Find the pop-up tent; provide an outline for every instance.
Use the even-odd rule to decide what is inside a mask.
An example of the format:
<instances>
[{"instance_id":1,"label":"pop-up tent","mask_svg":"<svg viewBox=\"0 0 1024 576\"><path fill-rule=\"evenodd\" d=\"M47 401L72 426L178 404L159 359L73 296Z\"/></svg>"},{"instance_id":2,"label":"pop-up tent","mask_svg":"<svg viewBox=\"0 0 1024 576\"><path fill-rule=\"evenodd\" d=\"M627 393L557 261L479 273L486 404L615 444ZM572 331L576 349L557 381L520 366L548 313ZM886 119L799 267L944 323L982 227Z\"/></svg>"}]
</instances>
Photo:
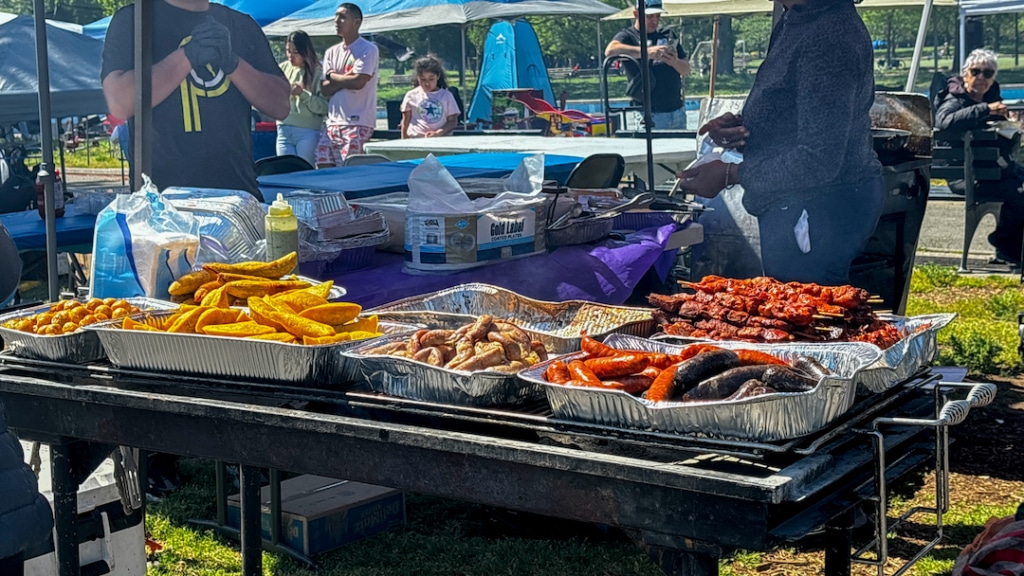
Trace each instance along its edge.
<instances>
[{"instance_id":1,"label":"pop-up tent","mask_svg":"<svg viewBox=\"0 0 1024 576\"><path fill-rule=\"evenodd\" d=\"M542 91L544 100L554 102L553 92L536 33L527 21L520 19L513 23L506 21L497 22L490 28L484 47L481 68L477 85L467 118L471 123L483 119L489 121L492 115L491 108L493 91L521 88L530 88Z\"/></svg>"},{"instance_id":2,"label":"pop-up tent","mask_svg":"<svg viewBox=\"0 0 1024 576\"><path fill-rule=\"evenodd\" d=\"M106 108L99 76L103 43L95 39L47 24L46 29L51 98L51 116L56 118L106 112ZM32 16L19 16L0 26L0 122L14 122L39 118L39 107L34 23Z\"/></svg>"},{"instance_id":3,"label":"pop-up tent","mask_svg":"<svg viewBox=\"0 0 1024 576\"><path fill-rule=\"evenodd\" d=\"M214 0L216 2L250 15L260 26L264 26L313 3L314 0ZM111 17L106 17L82 27L82 33L100 39L104 39Z\"/></svg>"}]
</instances>

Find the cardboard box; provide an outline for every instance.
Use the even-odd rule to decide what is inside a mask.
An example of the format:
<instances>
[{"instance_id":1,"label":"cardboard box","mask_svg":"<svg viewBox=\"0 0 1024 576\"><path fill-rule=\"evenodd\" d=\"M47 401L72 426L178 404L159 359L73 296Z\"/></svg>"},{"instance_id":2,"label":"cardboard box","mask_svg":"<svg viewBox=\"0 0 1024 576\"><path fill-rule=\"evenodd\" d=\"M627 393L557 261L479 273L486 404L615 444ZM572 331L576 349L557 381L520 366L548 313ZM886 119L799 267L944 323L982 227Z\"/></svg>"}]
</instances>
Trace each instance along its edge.
<instances>
[{"instance_id":1,"label":"cardboard box","mask_svg":"<svg viewBox=\"0 0 1024 576\"><path fill-rule=\"evenodd\" d=\"M311 475L302 475L281 482L282 542L309 557L402 525L405 520L404 493L390 488ZM271 533L270 487L261 488L262 534L264 539L270 539ZM240 496L236 494L228 498L228 525L236 528L240 527Z\"/></svg>"}]
</instances>

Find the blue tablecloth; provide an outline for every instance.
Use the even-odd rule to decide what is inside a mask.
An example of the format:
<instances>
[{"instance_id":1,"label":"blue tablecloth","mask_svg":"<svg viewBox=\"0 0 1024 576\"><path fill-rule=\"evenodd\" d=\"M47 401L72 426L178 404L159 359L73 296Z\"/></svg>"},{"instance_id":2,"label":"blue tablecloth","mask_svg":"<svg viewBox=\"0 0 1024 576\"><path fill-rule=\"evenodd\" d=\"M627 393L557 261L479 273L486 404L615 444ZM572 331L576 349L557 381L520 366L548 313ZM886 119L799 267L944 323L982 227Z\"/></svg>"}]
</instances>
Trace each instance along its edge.
<instances>
[{"instance_id":1,"label":"blue tablecloth","mask_svg":"<svg viewBox=\"0 0 1024 576\"><path fill-rule=\"evenodd\" d=\"M9 232L19 251L42 250L46 249L45 223L36 210L0 214L0 222ZM63 218L56 219L57 243L59 250L66 251L71 248L89 246L92 242L96 216L89 214L79 214L74 204L67 204Z\"/></svg>"},{"instance_id":2,"label":"blue tablecloth","mask_svg":"<svg viewBox=\"0 0 1024 576\"><path fill-rule=\"evenodd\" d=\"M266 176L259 178L260 189L265 199L273 199L280 189L310 189L343 192L349 200L407 190L408 176L422 159L412 161L388 162L367 165L324 169ZM498 178L510 174L528 154L521 153L485 153L481 154L462 154L437 157L455 178ZM564 183L573 169L582 159L574 156L545 155L545 178Z\"/></svg>"},{"instance_id":3,"label":"blue tablecloth","mask_svg":"<svg viewBox=\"0 0 1024 576\"><path fill-rule=\"evenodd\" d=\"M377 252L368 268L336 275L331 279L348 290L345 299L370 308L403 298L432 292L466 283L480 282L507 288L525 296L546 301L583 300L612 304L623 304L646 273L652 267L663 280L675 257L675 250L665 251L666 246L677 225L672 223L631 233L623 239L606 239L598 243L560 247L550 252L450 274L407 274L403 272L404 255L400 254Z\"/></svg>"}]
</instances>

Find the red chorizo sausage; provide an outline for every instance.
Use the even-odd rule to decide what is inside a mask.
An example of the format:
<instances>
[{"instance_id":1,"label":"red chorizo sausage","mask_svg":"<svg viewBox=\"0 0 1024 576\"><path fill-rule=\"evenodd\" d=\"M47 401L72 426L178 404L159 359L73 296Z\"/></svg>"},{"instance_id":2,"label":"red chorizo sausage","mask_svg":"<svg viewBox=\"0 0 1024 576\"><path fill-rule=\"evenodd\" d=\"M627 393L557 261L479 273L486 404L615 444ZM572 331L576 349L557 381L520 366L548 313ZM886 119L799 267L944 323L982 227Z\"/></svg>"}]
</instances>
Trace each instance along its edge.
<instances>
[{"instance_id":1,"label":"red chorizo sausage","mask_svg":"<svg viewBox=\"0 0 1024 576\"><path fill-rule=\"evenodd\" d=\"M615 378L638 373L643 371L648 365L649 360L646 355L634 354L620 354L615 356L586 359L585 363L594 373L598 378L603 379Z\"/></svg>"},{"instance_id":2,"label":"red chorizo sausage","mask_svg":"<svg viewBox=\"0 0 1024 576\"><path fill-rule=\"evenodd\" d=\"M577 360L573 360L568 364L568 368L571 378L585 383L588 385L600 385L600 380L588 366L583 361Z\"/></svg>"},{"instance_id":3,"label":"red chorizo sausage","mask_svg":"<svg viewBox=\"0 0 1024 576\"><path fill-rule=\"evenodd\" d=\"M556 360L545 370L544 377L549 382L559 384L564 384L571 380L571 376L567 365L561 360Z\"/></svg>"},{"instance_id":4,"label":"red chorizo sausage","mask_svg":"<svg viewBox=\"0 0 1024 576\"><path fill-rule=\"evenodd\" d=\"M639 394L649 389L653 381L650 377L639 374L620 377L612 380L606 380L602 381L605 387L624 391L630 394Z\"/></svg>"},{"instance_id":5,"label":"red chorizo sausage","mask_svg":"<svg viewBox=\"0 0 1024 576\"><path fill-rule=\"evenodd\" d=\"M679 365L677 364L665 369L661 373L652 383L647 391L646 398L651 401L657 402L666 401L670 399L673 393L675 385L675 374Z\"/></svg>"},{"instance_id":6,"label":"red chorizo sausage","mask_svg":"<svg viewBox=\"0 0 1024 576\"><path fill-rule=\"evenodd\" d=\"M589 358L596 358L609 356L613 356L620 353L620 351L604 344L584 334L581 336L581 349L586 352Z\"/></svg>"},{"instance_id":7,"label":"red chorizo sausage","mask_svg":"<svg viewBox=\"0 0 1024 576\"><path fill-rule=\"evenodd\" d=\"M755 350L736 350L741 366L760 365L775 365L790 366L787 362L773 355L763 352Z\"/></svg>"}]
</instances>

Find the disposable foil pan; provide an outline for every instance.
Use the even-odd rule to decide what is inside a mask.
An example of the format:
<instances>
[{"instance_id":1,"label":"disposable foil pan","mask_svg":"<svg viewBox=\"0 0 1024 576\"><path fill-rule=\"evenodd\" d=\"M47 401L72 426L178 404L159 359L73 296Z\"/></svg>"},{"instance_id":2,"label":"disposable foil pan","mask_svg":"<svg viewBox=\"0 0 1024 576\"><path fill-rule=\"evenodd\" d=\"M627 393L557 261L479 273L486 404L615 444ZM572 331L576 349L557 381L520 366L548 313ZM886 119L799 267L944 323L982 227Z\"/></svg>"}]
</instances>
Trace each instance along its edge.
<instances>
[{"instance_id":1,"label":"disposable foil pan","mask_svg":"<svg viewBox=\"0 0 1024 576\"><path fill-rule=\"evenodd\" d=\"M335 388L342 384L345 358L339 353L346 348L361 344L365 341L317 345L306 345L269 341L195 334L158 332L122 329L120 319L90 325L85 329L97 335L111 363L120 368L146 371L216 377L240 380L275 382L321 388ZM386 334L410 334L420 327L381 323L378 328ZM137 320L152 326L160 326L172 311L136 316ZM377 337L364 342L381 340Z\"/></svg>"},{"instance_id":2,"label":"disposable foil pan","mask_svg":"<svg viewBox=\"0 0 1024 576\"><path fill-rule=\"evenodd\" d=\"M909 317L885 314L878 314L880 319L893 323L905 336L894 345L884 350L876 347L880 353L879 359L858 374L857 379L860 391L866 393L878 393L886 391L924 367L930 365L938 355L937 333L956 317L956 313L942 313ZM706 341L662 334L654 335L655 340L670 342L683 342ZM828 346L834 343L801 343L800 346ZM787 344L772 344L768 346L789 345Z\"/></svg>"},{"instance_id":3,"label":"disposable foil pan","mask_svg":"<svg viewBox=\"0 0 1024 576\"><path fill-rule=\"evenodd\" d=\"M599 340L612 333L620 333L646 337L652 334L655 328L650 309L607 305L577 300L550 302L531 299L500 287L479 283L471 283L428 294L402 299L371 310L392 321L411 321L424 323L424 317L415 313L428 312L461 315L469 322L484 314L512 321L544 343L550 354L562 354L580 349L580 340L582 331Z\"/></svg>"},{"instance_id":4,"label":"disposable foil pan","mask_svg":"<svg viewBox=\"0 0 1024 576\"><path fill-rule=\"evenodd\" d=\"M770 394L736 401L680 402L650 402L622 391L575 387L548 383L543 378L544 372L555 358L519 372L521 379L543 386L553 412L556 417L609 426L729 439L767 442L796 438L820 429L844 413L853 405L856 395L856 376L861 370L877 361L881 353L877 347L863 343L843 343L810 345L788 344L752 344L736 342L719 342L722 348L761 350L788 361L800 355L813 357L829 369L832 375L822 378L812 391ZM631 336L611 335L604 342L615 348L656 352L675 353L686 347ZM579 357L578 353L563 357L563 361Z\"/></svg>"},{"instance_id":5,"label":"disposable foil pan","mask_svg":"<svg viewBox=\"0 0 1024 576\"><path fill-rule=\"evenodd\" d=\"M341 352L348 359L355 371L346 375L356 381L366 382L373 391L393 396L423 401L463 406L481 406L514 405L542 396L542 387L534 382L523 382L516 375L485 371L469 372L446 369L400 357L365 354L371 349L408 338L396 335L378 339L374 342L351 347Z\"/></svg>"},{"instance_id":6,"label":"disposable foil pan","mask_svg":"<svg viewBox=\"0 0 1024 576\"><path fill-rule=\"evenodd\" d=\"M591 218L578 220L563 228L545 230L547 247L553 247L582 244L597 241L608 235L614 229L614 218Z\"/></svg>"},{"instance_id":7,"label":"disposable foil pan","mask_svg":"<svg viewBox=\"0 0 1024 576\"><path fill-rule=\"evenodd\" d=\"M16 356L27 358L72 363L84 363L105 358L103 347L95 334L84 328L68 334L46 336L0 327L0 334L6 346ZM143 310L164 310L177 308L177 304L161 300L141 297L126 298L131 305ZM0 324L12 319L26 317L49 310L53 303L19 310L0 316Z\"/></svg>"}]
</instances>

